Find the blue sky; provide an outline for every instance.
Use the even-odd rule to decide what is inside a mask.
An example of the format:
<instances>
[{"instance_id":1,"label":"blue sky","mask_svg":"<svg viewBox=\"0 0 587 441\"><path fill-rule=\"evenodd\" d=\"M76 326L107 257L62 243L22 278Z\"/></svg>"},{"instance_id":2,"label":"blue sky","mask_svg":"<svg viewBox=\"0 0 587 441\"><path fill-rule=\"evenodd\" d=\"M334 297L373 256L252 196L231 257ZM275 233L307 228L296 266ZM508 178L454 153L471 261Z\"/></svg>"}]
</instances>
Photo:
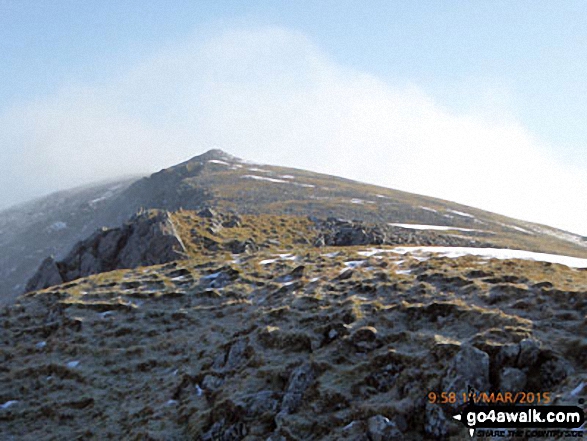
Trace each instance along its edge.
<instances>
[{"instance_id":1,"label":"blue sky","mask_svg":"<svg viewBox=\"0 0 587 441\"><path fill-rule=\"evenodd\" d=\"M118 174L153 171L216 146L250 159L307 168L440 197L586 234L586 211L577 208L587 187L584 110L587 106L587 3L580 1L408 1L278 1L103 1L99 2L0 0L0 122L11 129L0 137L0 160L13 170L0 183L0 208L43 193ZM121 152L123 166L95 165L111 161L112 152ZM483 170L475 186L471 182L480 174L461 171L478 167ZM22 179L32 180L16 187L10 185ZM139 155L151 159L127 160ZM404 172L419 167L421 172Z\"/></svg>"}]
</instances>

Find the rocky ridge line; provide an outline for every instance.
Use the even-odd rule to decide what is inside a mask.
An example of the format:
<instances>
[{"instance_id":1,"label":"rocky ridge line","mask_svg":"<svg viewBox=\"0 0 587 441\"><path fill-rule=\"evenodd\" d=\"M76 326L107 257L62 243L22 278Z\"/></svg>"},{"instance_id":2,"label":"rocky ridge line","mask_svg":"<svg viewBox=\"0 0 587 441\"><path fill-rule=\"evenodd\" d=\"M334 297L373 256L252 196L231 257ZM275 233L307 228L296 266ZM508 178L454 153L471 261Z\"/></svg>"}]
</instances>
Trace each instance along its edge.
<instances>
[{"instance_id":1,"label":"rocky ridge line","mask_svg":"<svg viewBox=\"0 0 587 441\"><path fill-rule=\"evenodd\" d=\"M116 269L135 268L139 266L149 266L186 258L186 249L182 240L177 232L169 211L147 210L139 212L120 228L101 228L85 240L78 242L63 261L55 261L53 255L45 259L35 274L26 285L26 292L35 291L90 275L111 271Z\"/></svg>"}]
</instances>

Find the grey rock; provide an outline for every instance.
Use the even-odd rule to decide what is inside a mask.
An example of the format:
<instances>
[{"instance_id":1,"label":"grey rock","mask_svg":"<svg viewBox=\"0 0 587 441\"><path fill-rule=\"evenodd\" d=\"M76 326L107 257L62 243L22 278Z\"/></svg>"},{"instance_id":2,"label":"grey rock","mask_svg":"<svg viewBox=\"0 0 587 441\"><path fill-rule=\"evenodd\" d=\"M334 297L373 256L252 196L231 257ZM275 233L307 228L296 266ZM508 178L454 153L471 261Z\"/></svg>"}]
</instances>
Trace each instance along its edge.
<instances>
[{"instance_id":1,"label":"grey rock","mask_svg":"<svg viewBox=\"0 0 587 441\"><path fill-rule=\"evenodd\" d=\"M52 256L45 258L36 274L30 279L26 286L26 292L44 289L45 288L63 283L63 279L57 264Z\"/></svg>"},{"instance_id":2,"label":"grey rock","mask_svg":"<svg viewBox=\"0 0 587 441\"><path fill-rule=\"evenodd\" d=\"M281 405L281 414L287 414L294 413L300 405L304 394L310 385L314 383L316 374L311 364L305 363L293 370L289 378L288 386Z\"/></svg>"},{"instance_id":3,"label":"grey rock","mask_svg":"<svg viewBox=\"0 0 587 441\"><path fill-rule=\"evenodd\" d=\"M439 405L427 402L425 409L425 432L433 439L445 439L449 433L450 428L449 424L450 424L442 409Z\"/></svg>"},{"instance_id":4,"label":"grey rock","mask_svg":"<svg viewBox=\"0 0 587 441\"><path fill-rule=\"evenodd\" d=\"M285 437L279 434L273 433L275 434L271 434L266 440L267 441L287 441Z\"/></svg>"},{"instance_id":5,"label":"grey rock","mask_svg":"<svg viewBox=\"0 0 587 441\"><path fill-rule=\"evenodd\" d=\"M377 415L368 419L367 425L368 427L368 433L371 441L389 441L402 439L402 434L393 422L381 415Z\"/></svg>"},{"instance_id":6,"label":"grey rock","mask_svg":"<svg viewBox=\"0 0 587 441\"><path fill-rule=\"evenodd\" d=\"M241 226L242 222L242 218L239 216L235 214L231 215L227 219L222 222L222 226L226 228L236 228Z\"/></svg>"},{"instance_id":7,"label":"grey rock","mask_svg":"<svg viewBox=\"0 0 587 441\"><path fill-rule=\"evenodd\" d=\"M540 373L541 385L545 388L551 388L557 385L567 378L574 370L571 364L563 358L555 357L544 362L540 367Z\"/></svg>"},{"instance_id":8,"label":"grey rock","mask_svg":"<svg viewBox=\"0 0 587 441\"><path fill-rule=\"evenodd\" d=\"M241 421L234 424L227 424L224 418L214 423L208 431L202 435L201 440L204 441L241 441L247 434L247 428Z\"/></svg>"},{"instance_id":9,"label":"grey rock","mask_svg":"<svg viewBox=\"0 0 587 441\"><path fill-rule=\"evenodd\" d=\"M139 212L120 228L112 229L100 228L86 240L77 243L66 257L61 262L55 262L52 257L45 260L27 285L26 291L32 291L56 285L90 275L117 269L132 268L160 264L186 258L186 249L176 230L170 215L167 211L149 210Z\"/></svg>"},{"instance_id":10,"label":"grey rock","mask_svg":"<svg viewBox=\"0 0 587 441\"><path fill-rule=\"evenodd\" d=\"M443 390L456 392L458 397L464 393L468 393L469 386L478 391L484 392L488 392L490 387L489 374L489 358L488 354L470 345L464 345L454 358L443 382Z\"/></svg>"},{"instance_id":11,"label":"grey rock","mask_svg":"<svg viewBox=\"0 0 587 441\"><path fill-rule=\"evenodd\" d=\"M522 391L526 385L527 377L525 373L521 370L516 368L510 367L505 367L500 373L499 380L499 384L500 390L505 391Z\"/></svg>"},{"instance_id":12,"label":"grey rock","mask_svg":"<svg viewBox=\"0 0 587 441\"><path fill-rule=\"evenodd\" d=\"M206 375L202 381L202 387L207 390L214 391L218 390L224 384L224 380L222 378L212 375Z\"/></svg>"},{"instance_id":13,"label":"grey rock","mask_svg":"<svg viewBox=\"0 0 587 441\"><path fill-rule=\"evenodd\" d=\"M357 329L350 335L349 339L355 347L359 352L367 352L373 350L382 344L378 341L377 329L373 327L369 326L365 326Z\"/></svg>"},{"instance_id":14,"label":"grey rock","mask_svg":"<svg viewBox=\"0 0 587 441\"><path fill-rule=\"evenodd\" d=\"M519 342L520 351L517 362L517 367L523 367L527 368L533 366L537 363L540 352L540 342L534 339L529 338L525 338Z\"/></svg>"},{"instance_id":15,"label":"grey rock","mask_svg":"<svg viewBox=\"0 0 587 441\"><path fill-rule=\"evenodd\" d=\"M515 365L520 353L520 344L506 344L501 347L499 352L497 353L496 360L496 364L499 366L511 366Z\"/></svg>"},{"instance_id":16,"label":"grey rock","mask_svg":"<svg viewBox=\"0 0 587 441\"><path fill-rule=\"evenodd\" d=\"M243 241L235 240L231 241L226 245L231 253L236 254L246 253L250 253L254 252L258 250L258 246L253 239L248 239Z\"/></svg>"},{"instance_id":17,"label":"grey rock","mask_svg":"<svg viewBox=\"0 0 587 441\"><path fill-rule=\"evenodd\" d=\"M236 369L240 367L244 364L247 359L247 354L248 344L246 340L239 340L232 344L229 350L225 365L225 368L231 370Z\"/></svg>"},{"instance_id":18,"label":"grey rock","mask_svg":"<svg viewBox=\"0 0 587 441\"><path fill-rule=\"evenodd\" d=\"M279 401L275 397L274 391L268 390L264 390L248 396L244 400L244 407L246 410L248 415L252 417L257 417L267 413L273 414L276 413L279 407Z\"/></svg>"},{"instance_id":19,"label":"grey rock","mask_svg":"<svg viewBox=\"0 0 587 441\"><path fill-rule=\"evenodd\" d=\"M204 208L197 213L198 215L199 216L205 218L213 218L217 217L217 212L210 208Z\"/></svg>"}]
</instances>

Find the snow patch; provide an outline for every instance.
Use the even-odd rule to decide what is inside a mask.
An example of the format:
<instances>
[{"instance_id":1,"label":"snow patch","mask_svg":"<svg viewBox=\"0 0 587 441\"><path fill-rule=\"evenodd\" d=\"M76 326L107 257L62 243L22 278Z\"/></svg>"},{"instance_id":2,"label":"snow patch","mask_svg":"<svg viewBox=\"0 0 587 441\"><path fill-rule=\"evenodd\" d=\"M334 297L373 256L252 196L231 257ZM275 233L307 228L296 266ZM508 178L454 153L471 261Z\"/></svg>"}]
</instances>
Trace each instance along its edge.
<instances>
[{"instance_id":1,"label":"snow patch","mask_svg":"<svg viewBox=\"0 0 587 441\"><path fill-rule=\"evenodd\" d=\"M514 225L510 225L498 222L499 225L506 228L512 229L528 234L535 234L530 231L520 227Z\"/></svg>"},{"instance_id":2,"label":"snow patch","mask_svg":"<svg viewBox=\"0 0 587 441\"><path fill-rule=\"evenodd\" d=\"M587 248L587 241L578 235L562 231L544 227L536 226L528 226L537 233L549 235L553 237L573 243L580 245Z\"/></svg>"},{"instance_id":3,"label":"snow patch","mask_svg":"<svg viewBox=\"0 0 587 441\"><path fill-rule=\"evenodd\" d=\"M463 217L474 218L474 216L470 214L467 213L449 209L447 211L458 215Z\"/></svg>"},{"instance_id":4,"label":"snow patch","mask_svg":"<svg viewBox=\"0 0 587 441\"><path fill-rule=\"evenodd\" d=\"M70 368L76 368L79 364L80 362L76 360L75 361L71 361L67 363L67 367Z\"/></svg>"},{"instance_id":5,"label":"snow patch","mask_svg":"<svg viewBox=\"0 0 587 441\"><path fill-rule=\"evenodd\" d=\"M575 268L587 268L587 259L568 256L509 249L489 248L459 247L437 247L432 246L428 247L396 247L391 251L401 254L409 253L418 255L437 254L444 257L455 258L467 255L474 255L482 258L511 259L519 259L530 260L561 264Z\"/></svg>"},{"instance_id":6,"label":"snow patch","mask_svg":"<svg viewBox=\"0 0 587 441\"><path fill-rule=\"evenodd\" d=\"M437 230L441 231L454 230L466 232L480 232L481 230L449 226L430 225L414 224L390 223L388 225L402 228L418 230Z\"/></svg>"},{"instance_id":7,"label":"snow patch","mask_svg":"<svg viewBox=\"0 0 587 441\"><path fill-rule=\"evenodd\" d=\"M375 202L373 201L365 200L357 198L354 198L350 200L350 203L357 204L375 204Z\"/></svg>"},{"instance_id":8,"label":"snow patch","mask_svg":"<svg viewBox=\"0 0 587 441\"><path fill-rule=\"evenodd\" d=\"M344 265L348 268L354 269L359 267L362 265L364 261L360 260L358 261L352 261L344 262Z\"/></svg>"},{"instance_id":9,"label":"snow patch","mask_svg":"<svg viewBox=\"0 0 587 441\"><path fill-rule=\"evenodd\" d=\"M230 164L224 161L218 160L209 160L206 162L210 163L222 165L226 166L230 166Z\"/></svg>"},{"instance_id":10,"label":"snow patch","mask_svg":"<svg viewBox=\"0 0 587 441\"><path fill-rule=\"evenodd\" d=\"M201 277L201 279L208 280L213 280L219 277L222 273L221 272L217 272L215 273L209 274Z\"/></svg>"},{"instance_id":11,"label":"snow patch","mask_svg":"<svg viewBox=\"0 0 587 441\"><path fill-rule=\"evenodd\" d=\"M579 394L583 389L586 383L582 382L574 389L570 392L571 397L572 396L576 396L579 395Z\"/></svg>"},{"instance_id":12,"label":"snow patch","mask_svg":"<svg viewBox=\"0 0 587 441\"><path fill-rule=\"evenodd\" d=\"M421 209L432 212L437 213L437 210L427 207L423 206L420 206Z\"/></svg>"},{"instance_id":13,"label":"snow patch","mask_svg":"<svg viewBox=\"0 0 587 441\"><path fill-rule=\"evenodd\" d=\"M291 254L279 254L274 258L270 259L266 259L259 262L260 265L265 265L273 263L281 259L282 260L297 260L298 256Z\"/></svg>"},{"instance_id":14,"label":"snow patch","mask_svg":"<svg viewBox=\"0 0 587 441\"><path fill-rule=\"evenodd\" d=\"M67 223L62 221L57 221L48 227L48 230L52 232L62 231L63 230L67 228Z\"/></svg>"},{"instance_id":15,"label":"snow patch","mask_svg":"<svg viewBox=\"0 0 587 441\"><path fill-rule=\"evenodd\" d=\"M396 253L395 249L388 249L374 248L370 248L372 249L357 252L357 255L358 254L365 257L371 257L377 254L384 253Z\"/></svg>"},{"instance_id":16,"label":"snow patch","mask_svg":"<svg viewBox=\"0 0 587 441\"><path fill-rule=\"evenodd\" d=\"M93 207L97 204L106 200L114 196L114 191L118 189L120 185L113 187L109 189L101 196L97 198L90 201L89 200L89 205Z\"/></svg>"},{"instance_id":17,"label":"snow patch","mask_svg":"<svg viewBox=\"0 0 587 441\"><path fill-rule=\"evenodd\" d=\"M18 403L18 401L16 400L10 400L0 405L1 410L2 409L6 409Z\"/></svg>"},{"instance_id":18,"label":"snow patch","mask_svg":"<svg viewBox=\"0 0 587 441\"><path fill-rule=\"evenodd\" d=\"M281 175L280 177L284 179L295 179L295 177L291 175Z\"/></svg>"},{"instance_id":19,"label":"snow patch","mask_svg":"<svg viewBox=\"0 0 587 441\"><path fill-rule=\"evenodd\" d=\"M411 273L411 270L407 269L405 270L401 270L399 269L395 271L397 273L395 274L402 275L407 275Z\"/></svg>"},{"instance_id":20,"label":"snow patch","mask_svg":"<svg viewBox=\"0 0 587 441\"><path fill-rule=\"evenodd\" d=\"M290 182L284 180L272 178L264 177L253 175L245 175L241 176L241 178L246 179L251 179L276 183L288 183Z\"/></svg>"},{"instance_id":21,"label":"snow patch","mask_svg":"<svg viewBox=\"0 0 587 441\"><path fill-rule=\"evenodd\" d=\"M261 172L263 173L272 174L272 172L268 170L257 168L249 168L248 170L256 172Z\"/></svg>"}]
</instances>

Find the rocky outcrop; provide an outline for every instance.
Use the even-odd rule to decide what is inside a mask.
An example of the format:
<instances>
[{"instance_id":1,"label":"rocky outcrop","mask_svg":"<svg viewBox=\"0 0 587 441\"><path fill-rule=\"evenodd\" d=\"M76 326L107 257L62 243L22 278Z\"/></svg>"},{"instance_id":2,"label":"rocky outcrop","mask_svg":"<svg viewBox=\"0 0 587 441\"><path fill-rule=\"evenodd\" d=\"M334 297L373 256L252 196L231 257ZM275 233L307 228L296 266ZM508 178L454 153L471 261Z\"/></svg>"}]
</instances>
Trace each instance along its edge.
<instances>
[{"instance_id":1,"label":"rocky outcrop","mask_svg":"<svg viewBox=\"0 0 587 441\"><path fill-rule=\"evenodd\" d=\"M35 291L90 275L120 269L128 269L140 266L147 266L159 264L186 258L186 249L181 238L176 231L171 215L166 211L148 210L139 212L120 228L101 228L86 240L77 243L64 260L57 262L51 257L45 259L33 277L27 283L26 292Z\"/></svg>"},{"instance_id":2,"label":"rocky outcrop","mask_svg":"<svg viewBox=\"0 0 587 441\"><path fill-rule=\"evenodd\" d=\"M426 245L449 246L466 246L489 247L490 243L470 237L461 237L450 234L444 234L428 230L410 230L381 223L370 223L358 220L348 220L331 217L323 220L313 217L308 218L314 222L318 233L314 241L314 246L346 246L369 245Z\"/></svg>"}]
</instances>

